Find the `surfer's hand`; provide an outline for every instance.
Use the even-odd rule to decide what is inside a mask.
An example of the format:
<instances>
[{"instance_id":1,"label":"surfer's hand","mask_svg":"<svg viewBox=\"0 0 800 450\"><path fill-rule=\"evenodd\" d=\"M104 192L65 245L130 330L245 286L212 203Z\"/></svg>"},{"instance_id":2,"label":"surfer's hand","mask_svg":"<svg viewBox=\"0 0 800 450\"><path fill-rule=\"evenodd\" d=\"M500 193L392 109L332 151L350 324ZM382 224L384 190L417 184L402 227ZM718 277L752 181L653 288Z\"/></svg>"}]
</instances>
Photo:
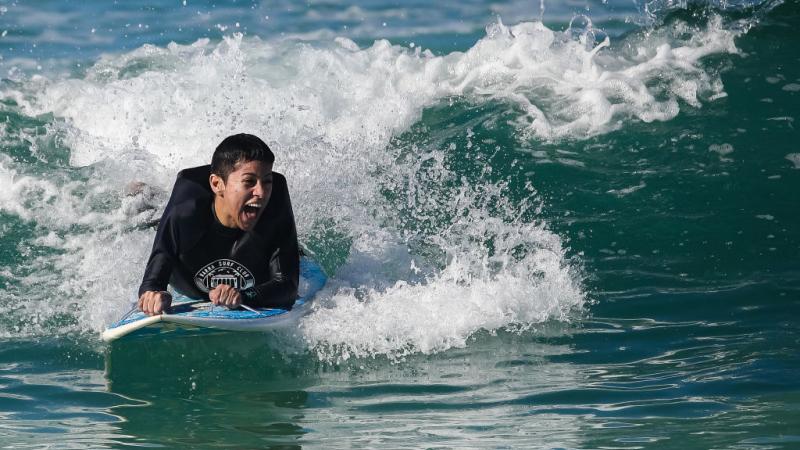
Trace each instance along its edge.
<instances>
[{"instance_id":1,"label":"surfer's hand","mask_svg":"<svg viewBox=\"0 0 800 450\"><path fill-rule=\"evenodd\" d=\"M242 301L242 297L239 291L229 285L221 284L213 288L209 293L209 298L214 305L223 306L233 309L238 308Z\"/></svg>"},{"instance_id":2,"label":"surfer's hand","mask_svg":"<svg viewBox=\"0 0 800 450\"><path fill-rule=\"evenodd\" d=\"M163 313L170 305L173 297L166 291L145 291L140 297L138 303L139 309L149 316L156 315Z\"/></svg>"}]
</instances>

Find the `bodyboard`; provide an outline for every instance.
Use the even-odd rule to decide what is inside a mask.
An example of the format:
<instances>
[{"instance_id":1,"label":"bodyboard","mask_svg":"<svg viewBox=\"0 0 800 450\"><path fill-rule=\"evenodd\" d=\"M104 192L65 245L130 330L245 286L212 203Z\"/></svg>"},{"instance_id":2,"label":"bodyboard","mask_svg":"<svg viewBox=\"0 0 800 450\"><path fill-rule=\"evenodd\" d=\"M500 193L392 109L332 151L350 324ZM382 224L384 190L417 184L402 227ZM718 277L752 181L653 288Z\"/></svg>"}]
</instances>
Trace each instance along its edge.
<instances>
[{"instance_id":1,"label":"bodyboard","mask_svg":"<svg viewBox=\"0 0 800 450\"><path fill-rule=\"evenodd\" d=\"M237 331L265 331L294 322L308 311L313 298L325 285L327 277L319 264L310 258L300 257L300 274L299 297L291 310L275 308L256 308L255 312L242 309L231 310L225 307L214 306L211 302L193 299L182 295L174 295L172 304L167 312L156 316L147 316L139 310L126 316L108 326L101 336L104 341L109 342L130 335L143 335L157 333L178 328L201 330L206 329Z\"/></svg>"}]
</instances>

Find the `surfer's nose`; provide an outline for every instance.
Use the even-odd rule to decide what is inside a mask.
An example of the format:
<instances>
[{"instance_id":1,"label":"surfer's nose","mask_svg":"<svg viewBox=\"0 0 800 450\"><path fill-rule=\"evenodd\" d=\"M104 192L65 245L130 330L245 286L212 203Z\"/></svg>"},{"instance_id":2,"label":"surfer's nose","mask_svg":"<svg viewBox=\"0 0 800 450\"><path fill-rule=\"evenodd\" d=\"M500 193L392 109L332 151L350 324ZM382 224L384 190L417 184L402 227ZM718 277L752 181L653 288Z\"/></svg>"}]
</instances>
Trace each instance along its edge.
<instances>
[{"instance_id":1,"label":"surfer's nose","mask_svg":"<svg viewBox=\"0 0 800 450\"><path fill-rule=\"evenodd\" d=\"M253 191L253 195L260 198L263 198L265 194L265 190L264 185L261 181L258 181L255 186Z\"/></svg>"}]
</instances>

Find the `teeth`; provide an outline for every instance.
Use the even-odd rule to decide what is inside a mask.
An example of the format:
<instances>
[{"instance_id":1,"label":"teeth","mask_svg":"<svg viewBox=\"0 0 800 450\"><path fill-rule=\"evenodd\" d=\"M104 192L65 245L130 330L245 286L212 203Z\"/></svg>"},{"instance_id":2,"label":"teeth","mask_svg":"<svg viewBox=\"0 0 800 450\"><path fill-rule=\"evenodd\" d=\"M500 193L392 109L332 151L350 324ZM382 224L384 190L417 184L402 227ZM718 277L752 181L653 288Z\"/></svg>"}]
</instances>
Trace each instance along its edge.
<instances>
[{"instance_id":1,"label":"teeth","mask_svg":"<svg viewBox=\"0 0 800 450\"><path fill-rule=\"evenodd\" d=\"M246 204L245 206L245 210L249 213L255 213L260 209L260 205L258 204Z\"/></svg>"}]
</instances>

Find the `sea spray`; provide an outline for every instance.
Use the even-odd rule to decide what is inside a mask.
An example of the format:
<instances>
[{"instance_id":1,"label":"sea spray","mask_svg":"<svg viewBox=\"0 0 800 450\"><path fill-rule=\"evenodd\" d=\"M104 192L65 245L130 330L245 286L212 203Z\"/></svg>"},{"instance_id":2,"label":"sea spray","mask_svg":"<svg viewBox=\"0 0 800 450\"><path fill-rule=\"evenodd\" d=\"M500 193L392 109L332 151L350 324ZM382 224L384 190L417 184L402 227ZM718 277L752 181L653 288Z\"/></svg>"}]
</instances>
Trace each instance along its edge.
<instances>
[{"instance_id":1,"label":"sea spray","mask_svg":"<svg viewBox=\"0 0 800 450\"><path fill-rule=\"evenodd\" d=\"M333 282L331 294L317 304L311 315L302 321L301 328L304 338L323 360L334 362L356 357L374 357L382 354L395 361L415 352L432 353L466 345L468 338L479 330L526 329L533 325L553 320L567 321L576 318L585 299L575 272L570 268L559 238L539 224L516 221L507 222L473 203L486 186L473 190L462 190L460 194L471 198L440 199L443 209L462 206L442 234L415 237L436 248L444 258L442 270L425 270L426 264L417 258L380 258L381 252L391 255L398 253L397 246L376 245L374 236L365 236L366 242L355 242L350 258ZM394 273L386 273L386 267L374 264L383 259L408 262ZM362 248L371 255L369 259L359 255ZM430 273L422 278L420 272ZM368 280L363 273L370 273Z\"/></svg>"},{"instance_id":2,"label":"sea spray","mask_svg":"<svg viewBox=\"0 0 800 450\"><path fill-rule=\"evenodd\" d=\"M3 197L2 212L33 224L35 236L22 246L36 243L45 250L31 254L29 264L4 269L14 287L7 295L41 318L68 317L57 329L93 333L130 307L153 232L136 227L158 216L177 169L207 163L214 145L231 132L248 131L261 135L279 154L275 168L288 176L301 238L328 263L333 280L318 310L303 324L304 340L324 358L385 354L395 358L412 351L433 352L464 345L471 333L565 319L585 301L577 269L562 241L534 212L542 202L532 193L519 199L503 180L461 179L463 174L452 167L450 147L420 149L403 158L391 139L417 123L425 110L458 99L469 104L508 105L518 141L583 139L616 129L626 120L670 120L684 103L693 108L722 94L722 84L698 62L707 55L734 52L734 34L714 15L704 27L676 21L660 32L628 36L618 48L586 23L565 32L553 31L537 21L508 27L499 21L487 27L487 35L466 51L438 55L417 46L409 49L381 39L363 48L345 37L326 42L264 41L234 33L217 43L204 38L190 45L144 46L125 54L104 56L80 77L51 79L38 75L21 84L8 84L4 96L20 114L48 119L43 141L69 149L70 168L60 169L61 179L39 173L23 176L18 162L5 160L3 177L15 185L42 186ZM131 198L125 187L142 182L159 194L148 200ZM365 321L384 325L356 334L357 326ZM36 210L20 204L38 201L46 206ZM402 312L407 318L399 328L393 318ZM47 327L29 327L32 334L46 333ZM382 261L380 270L362 261ZM469 137L468 127L455 130ZM427 223L424 215L442 220ZM408 174L404 185L397 174ZM26 294L34 287L43 294Z\"/></svg>"}]
</instances>

